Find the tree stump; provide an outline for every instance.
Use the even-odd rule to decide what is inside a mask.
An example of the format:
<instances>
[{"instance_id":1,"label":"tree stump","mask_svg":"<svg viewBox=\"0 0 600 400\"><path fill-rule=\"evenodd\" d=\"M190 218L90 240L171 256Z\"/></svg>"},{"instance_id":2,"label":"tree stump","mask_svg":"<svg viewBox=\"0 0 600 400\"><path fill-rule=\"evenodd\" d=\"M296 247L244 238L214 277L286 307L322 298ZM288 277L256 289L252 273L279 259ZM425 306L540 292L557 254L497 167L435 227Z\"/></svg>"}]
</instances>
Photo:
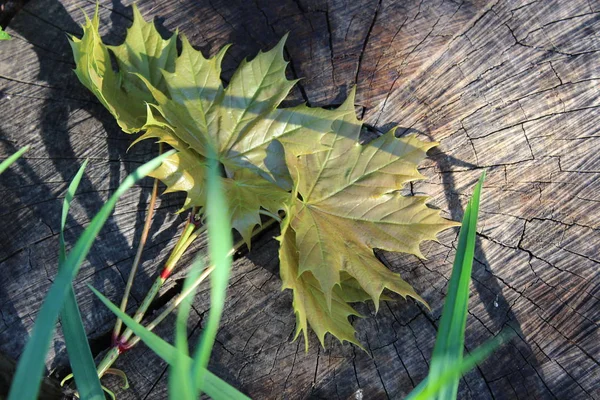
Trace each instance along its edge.
<instances>
[{"instance_id":1,"label":"tree stump","mask_svg":"<svg viewBox=\"0 0 600 400\"><path fill-rule=\"evenodd\" d=\"M421 167L428 180L414 183L406 191L431 196L430 203L458 222L481 170L488 170L482 202L466 337L467 353L508 325L518 336L462 379L458 397L482 399L600 399L599 271L600 264L600 92L600 2L593 0L552 1L502 0L490 1L310 0L183 0L138 2L143 16L154 19L165 36L178 28L198 48L211 55L227 43L234 44L224 61L224 79L228 79L241 60L273 45L288 31L289 77L304 77L289 100L321 106L340 104L352 86L357 85L357 106L365 123L381 132L396 124L401 134L413 132L440 143ZM157 152L149 141L126 151L134 138L121 132L110 115L77 80L66 34L81 35L82 10L91 16L96 2L84 0L30 0L10 22L7 30L15 39L0 43L0 157L4 158L27 144L32 149L1 178L0 267L0 350L15 359L20 355L44 296L56 274L60 207L68 184L84 158L90 161L67 225L67 241L72 245L89 221L127 173ZM428 260L400 254L381 253L382 260L406 279L432 305L432 313L411 301L386 302L375 317L372 305L358 307L367 318L353 321L369 354L328 337L324 350L312 334L308 354L300 341L292 342L295 321L289 291L281 292L274 229L259 237L250 253L237 255L225 310L209 369L254 398L399 399L426 377L455 248L458 230L453 229L421 247ZM91 284L117 303L120 299L141 231L152 180L145 180L122 199L95 244L74 286L95 356L107 349L114 318L85 286ZM182 195L162 195L130 306L137 306L177 238L186 215L175 213L182 203ZM116 367L126 371L132 388L121 391L117 380L106 379L120 399L165 399L167 366L142 344L119 358ZM121 43L133 15L129 3L100 1L101 33L108 44ZM70 367L59 328L46 361L50 374L64 376ZM192 344L198 336L208 304L208 291L204 286L195 302L189 329ZM183 272L171 278L153 307L156 311L178 292ZM173 319L163 322L158 332L171 341Z\"/></svg>"}]
</instances>

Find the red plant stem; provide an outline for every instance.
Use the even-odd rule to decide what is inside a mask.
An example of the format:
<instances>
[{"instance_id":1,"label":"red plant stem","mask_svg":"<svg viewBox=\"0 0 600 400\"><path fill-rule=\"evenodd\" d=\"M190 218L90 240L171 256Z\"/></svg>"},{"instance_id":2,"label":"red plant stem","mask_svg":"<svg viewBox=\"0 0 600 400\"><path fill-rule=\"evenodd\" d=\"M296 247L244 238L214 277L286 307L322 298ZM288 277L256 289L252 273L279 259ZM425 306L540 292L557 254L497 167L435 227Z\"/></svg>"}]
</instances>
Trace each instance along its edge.
<instances>
[{"instance_id":1,"label":"red plant stem","mask_svg":"<svg viewBox=\"0 0 600 400\"><path fill-rule=\"evenodd\" d=\"M154 299L165 282L171 274L175 266L184 253L187 249L197 237L201 233L206 229L202 227L197 228L195 224L188 221L183 232L159 276L158 276L134 315L133 318L136 322L140 322ZM131 329L127 328L124 332L118 339L116 345L120 346L122 351L126 349L125 345L133 333Z\"/></svg>"},{"instance_id":2,"label":"red plant stem","mask_svg":"<svg viewBox=\"0 0 600 400\"><path fill-rule=\"evenodd\" d=\"M134 317L137 322L141 321L150 304L166 280L170 275L175 265L185 251L197 237L205 230L204 227L199 227L194 218L196 212L193 212L190 219L184 228L184 231L179 239L161 273L157 278ZM97 368L98 376L101 378L117 359L120 354L136 345L139 341L139 337L136 336L129 340L133 333L128 327L125 332L118 339L109 350L100 363ZM167 313L173 311L186 295L182 293L175 301L172 305L148 325L147 329L151 330L169 314ZM254 236L270 227L278 221L274 220L269 220L253 233ZM244 240L234 244L233 252L237 251L245 244ZM210 266L206 272L213 271ZM200 280L205 279L202 276Z\"/></svg>"}]
</instances>

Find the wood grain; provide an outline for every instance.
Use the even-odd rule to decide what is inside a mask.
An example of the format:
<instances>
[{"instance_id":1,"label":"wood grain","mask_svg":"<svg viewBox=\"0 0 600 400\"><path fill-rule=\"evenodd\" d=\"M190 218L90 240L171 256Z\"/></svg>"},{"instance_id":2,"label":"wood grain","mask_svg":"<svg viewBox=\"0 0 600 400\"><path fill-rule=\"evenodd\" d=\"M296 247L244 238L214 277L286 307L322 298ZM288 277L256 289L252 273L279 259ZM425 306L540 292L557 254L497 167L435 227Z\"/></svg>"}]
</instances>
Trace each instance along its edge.
<instances>
[{"instance_id":1,"label":"wood grain","mask_svg":"<svg viewBox=\"0 0 600 400\"><path fill-rule=\"evenodd\" d=\"M234 44L224 63L226 80L241 60L275 44L284 33L291 32L286 49L290 77L304 77L289 100L314 105L339 105L352 85L358 86L357 104L366 123L381 132L396 124L402 134L412 132L440 143L421 168L428 180L412 184L406 192L428 195L447 217L458 221L482 168L489 170L483 196L466 339L467 352L508 326L519 336L470 373L460 382L460 399L600 399L600 306L599 302L600 194L600 92L600 2L590 0L396 1L289 0L265 1L186 0L157 2L139 1L142 14L155 20L164 34L179 28L204 54L214 54L225 42ZM0 226L0 350L14 358L20 354L42 300L56 272L60 204L68 183L85 157L91 160L68 222L67 239L71 244L125 175L157 151L145 142L128 151L132 138L121 132L109 114L78 82L65 34L81 35L82 9L91 15L96 2L80 0L30 0L10 23L7 30L16 39L0 44L0 154L3 158L27 144L33 147L0 181L3 197ZM426 376L456 244L456 230L442 233L439 243L426 243L422 248L426 261L400 254L380 253L387 266L403 275L432 306L432 313L409 301L386 303L376 316L370 304L358 307L366 317L353 322L370 354L328 338L325 351L312 335L308 354L301 343L291 341L294 324L290 293L281 291L274 229L258 238L251 253L237 256L224 318L210 364L214 372L256 399L286 398L369 399L401 398ZM141 232L151 182L147 180L121 200L74 284L95 354L105 351L113 319L85 286L91 284L118 302L135 252L133 246ZM157 204L157 214L131 307L139 301L176 239L185 216L175 214L183 196L165 194ZM112 377L105 381L123 399L166 399L166 366L144 346L123 354L116 366L127 371L132 388L122 392ZM130 2L100 1L101 33L109 44L121 42L131 21ZM68 372L64 343L59 331L46 360L49 374L60 377ZM195 302L189 335L198 337L209 302L205 287ZM157 308L174 296L182 271L165 286ZM161 334L171 339L173 320L161 325Z\"/></svg>"}]
</instances>

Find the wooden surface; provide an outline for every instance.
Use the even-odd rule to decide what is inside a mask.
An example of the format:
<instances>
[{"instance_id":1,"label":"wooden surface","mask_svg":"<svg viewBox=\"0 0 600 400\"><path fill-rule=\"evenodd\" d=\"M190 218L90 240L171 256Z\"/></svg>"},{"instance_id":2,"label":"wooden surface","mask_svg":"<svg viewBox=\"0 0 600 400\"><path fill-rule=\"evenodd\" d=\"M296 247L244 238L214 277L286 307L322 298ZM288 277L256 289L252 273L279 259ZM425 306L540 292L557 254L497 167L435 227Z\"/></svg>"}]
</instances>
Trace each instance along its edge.
<instances>
[{"instance_id":1,"label":"wooden surface","mask_svg":"<svg viewBox=\"0 0 600 400\"><path fill-rule=\"evenodd\" d=\"M464 378L460 386L460 399L600 399L600 337L599 333L600 201L600 2L594 0L518 1L340 1L296 0L268 1L182 0L138 2L144 16L154 18L165 33L179 28L195 46L212 55L225 43L235 43L224 63L226 79L241 59L273 45L288 30L287 56L291 58L290 77L304 77L291 100L318 105L339 105L352 85L358 84L358 103L366 123L381 130L397 124L402 132L418 132L425 138L442 142L422 167L429 180L412 184L411 193L432 195L431 204L442 209L445 216L459 220L475 182L484 167L488 172L483 198L466 338L467 352L508 325L519 336ZM3 201L0 207L0 350L16 359L21 352L42 300L56 272L60 204L68 183L85 157L91 160L68 222L67 239L71 244L125 175L157 151L147 141L126 152L133 138L121 133L109 113L78 83L65 34L81 34L82 9L91 15L95 2L80 0L31 0L7 27L15 39L0 44L0 156L4 157L29 143L31 151L0 180ZM259 237L251 253L237 257L225 313L209 368L254 398L398 399L426 376L454 252L456 230L446 231L437 243L424 244L425 261L398 254L382 254L384 261L408 280L432 306L432 313L411 302L387 303L375 317L371 305L358 307L368 318L354 321L369 355L354 347L329 340L325 351L313 335L308 355L300 342L291 342L294 324L290 292L281 292L274 229ZM75 287L95 355L106 349L113 318L85 286L91 284L118 302L141 229L151 184L148 180L122 198L77 279ZM162 196L132 305L142 297L174 242L185 217L174 214L183 198L179 195ZM122 399L166 399L166 366L144 346L123 355L116 366L127 371L132 388L120 392L117 380L106 379ZM122 42L132 14L128 3L100 1L102 33L110 44ZM48 372L61 377L69 371L61 334L57 333L47 359ZM197 338L208 305L206 287L196 301L190 324L191 337ZM162 305L175 294L181 274L171 280L161 295ZM172 319L161 326L161 334L170 339Z\"/></svg>"}]
</instances>

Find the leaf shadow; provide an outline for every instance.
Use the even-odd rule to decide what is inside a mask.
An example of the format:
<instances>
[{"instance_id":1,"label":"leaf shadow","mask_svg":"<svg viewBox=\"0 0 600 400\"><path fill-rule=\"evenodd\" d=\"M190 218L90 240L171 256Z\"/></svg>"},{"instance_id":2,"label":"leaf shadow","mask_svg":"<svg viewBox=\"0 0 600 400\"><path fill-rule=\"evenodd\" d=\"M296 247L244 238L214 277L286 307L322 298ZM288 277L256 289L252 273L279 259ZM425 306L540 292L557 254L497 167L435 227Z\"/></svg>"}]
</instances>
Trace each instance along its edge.
<instances>
[{"instance_id":1,"label":"leaf shadow","mask_svg":"<svg viewBox=\"0 0 600 400\"><path fill-rule=\"evenodd\" d=\"M482 236L476 235L476 252L474 260L471 281L487 314L493 325L484 327L494 333L498 333L505 327L510 327L519 337L498 350L485 362L489 365L493 359L495 365L510 365L518 358L534 370L528 372L538 375L539 380L535 379L535 385L529 388L534 392L537 399L548 395L548 390L545 384L545 378L543 370L536 357L530 357L535 353L533 348L526 340L522 330L520 321L512 309L512 304L508 301L503 293L503 288L498 279L493 273L493 267L487 258L482 246ZM455 177L451 172L457 168L484 170L476 165L456 158L446 153L438 147L430 156L441 176L444 196L449 210L451 219L455 221L462 221L464 211L460 203ZM398 131L403 135L413 133L426 136L433 142L434 138L430 135L416 129L399 127ZM485 202L485 183L484 185L482 202ZM477 366L482 376L487 376L481 371L482 366ZM480 226L482 219L480 214L479 222ZM470 351L475 350L466 348L465 350Z\"/></svg>"},{"instance_id":2,"label":"leaf shadow","mask_svg":"<svg viewBox=\"0 0 600 400\"><path fill-rule=\"evenodd\" d=\"M75 172L70 163L79 156L70 142L68 121L71 114L77 108L67 103L56 105L49 99L45 105L41 118L43 136L42 144L63 182L69 181ZM127 153L128 142L120 139L123 134L119 131L108 112L96 102L90 94L85 94L88 102L81 107L96 120L101 122L107 134L107 145L110 160L134 160L124 164L126 172L131 172L135 163L151 153L148 147L135 147L133 153ZM242 57L280 39L275 33L258 37L251 33L245 34L246 27L233 26L229 41L240 44L226 60L224 76L226 81ZM123 38L128 19L131 20L131 9L125 6L119 1L113 0L112 28L105 37L115 43ZM73 74L57 74L54 65L46 61L46 54L39 49L38 54L40 70L39 78L52 87L61 85L65 76L75 79ZM68 31L80 33L80 29L64 7L56 1L52 1L57 20L64 24ZM52 196L53 192L50 188L44 186L44 182L33 162L25 158L23 162L29 167L28 180L36 184L46 197ZM504 296L498 298L499 308L507 311L507 318L495 317L495 324L504 324L506 319L516 321L515 330L522 334L520 325ZM40 36L39 27L31 27L15 24L12 28L29 41L34 41ZM108 179L110 188L115 188L123 177L120 162L111 162ZM92 195L83 205L88 219L92 217L103 202L103 198L98 195ZM456 204L456 199L450 197L456 187L452 174L443 174L445 191L449 205ZM106 230L110 232L115 241L127 242L127 238L121 232L117 223L112 217L107 224ZM437 162L441 170L445 162L447 167L454 165L471 167L460 160L449 157L441 157ZM114 286L123 278L115 277L108 282L99 277L92 284L100 290L105 286ZM36 216L52 226L56 226L56 221L47 221L48 215L44 207L33 207ZM134 244L139 238L143 221L143 212L139 212L135 222ZM138 197L138 208L146 204L149 194L149 188L147 184ZM484 272L487 261L484 254L479 260L482 264L474 269L474 276ZM458 207L451 206L450 210L453 220L462 219L462 210ZM493 278L491 291L502 295L502 289L497 279ZM86 176L81 187L88 190L94 190L94 183ZM164 238L175 232L178 224L176 223L161 234ZM480 294L489 289L474 280L475 288ZM159 17L157 21L162 33L169 32L164 26L164 20ZM163 225L164 217L157 216L152 228ZM67 57L71 50L64 46L61 49L61 56ZM491 305L484 301L487 310L490 315L496 315ZM26 338L26 331L23 327L18 334ZM296 74L291 63L290 74L297 78ZM111 255L110 260L119 261L119 257ZM531 347L526 343L528 352L532 352ZM147 282L151 277L147 276L142 279ZM77 223L70 219L69 226ZM4 299L3 295L0 291L0 299ZM422 133L412 129L413 133ZM209 46L202 50L210 50ZM80 93L85 90L78 88ZM233 11L228 9L223 12ZM298 90L302 91L302 85Z\"/></svg>"},{"instance_id":3,"label":"leaf shadow","mask_svg":"<svg viewBox=\"0 0 600 400\"><path fill-rule=\"evenodd\" d=\"M62 197L82 158L90 157L91 161L81 182L75 200L77 216L68 218L65 234L68 245L73 245L83 229L83 224L91 220L103 205L107 196L114 191L125 177L157 151L148 143L128 152L130 140L123 140L123 135L110 114L84 88L69 84L77 81L72 60L71 51L64 32L81 33L81 29L61 2L54 1L30 1L9 25L19 38L32 44L39 70L35 81L49 89L41 102L39 114L34 114L39 129L28 137L17 136L0 126L0 140L3 144L3 154L12 154L27 143L34 147L17 163L18 169L9 169L2 175L2 188L6 191L25 186L33 189L12 191L17 194L9 203L28 210L26 226L46 226L51 232L47 242L39 243L38 250L50 253L59 251L56 246ZM75 283L78 296L90 299L95 310L104 310L96 300L90 297L85 283L90 283L101 291L123 287L135 250L126 243L137 243L140 238L152 185L150 177L140 182L132 233L127 234L122 230L114 213L108 219L88 258L89 268L85 265ZM2 349L15 358L19 355L28 336L26 327L18 317L16 322L0 333L3 342ZM115 0L112 4L117 12L111 13L112 27L106 36L111 41L125 34L127 7ZM181 195L169 195L155 215L152 228L164 227L169 212L173 212ZM23 311L14 309L13 301L21 295L20 291L7 290L0 284L0 298L6 318L19 315ZM9 260L24 251L30 251L38 242L23 247L14 240L3 240L0 260ZM182 218L178 218L156 235L150 238L147 245L164 242L177 234ZM84 126L87 119L100 122L105 138L97 139L96 132L85 132L83 143L80 134L73 134L78 125ZM66 363L64 343L54 342L54 350L57 355L49 364L50 371L62 366ZM83 311L85 327L96 329L100 318ZM106 146L106 158L98 158L93 146L86 143L85 135L97 146ZM137 281L149 285L154 276L140 268ZM98 176L97 164L108 164L108 173ZM43 154L49 165L43 168L35 154ZM89 115L75 123L71 117L82 113ZM131 293L138 302L143 294L141 289ZM47 36L59 36L60 40L49 44ZM0 97L11 102L11 93L3 92ZM4 203L1 208L3 215L12 211ZM150 260L147 251L141 263ZM104 318L112 318L112 314L104 312ZM48 268L55 272L56 264ZM56 32L59 25L62 32ZM50 18L56 26L49 23Z\"/></svg>"}]
</instances>

